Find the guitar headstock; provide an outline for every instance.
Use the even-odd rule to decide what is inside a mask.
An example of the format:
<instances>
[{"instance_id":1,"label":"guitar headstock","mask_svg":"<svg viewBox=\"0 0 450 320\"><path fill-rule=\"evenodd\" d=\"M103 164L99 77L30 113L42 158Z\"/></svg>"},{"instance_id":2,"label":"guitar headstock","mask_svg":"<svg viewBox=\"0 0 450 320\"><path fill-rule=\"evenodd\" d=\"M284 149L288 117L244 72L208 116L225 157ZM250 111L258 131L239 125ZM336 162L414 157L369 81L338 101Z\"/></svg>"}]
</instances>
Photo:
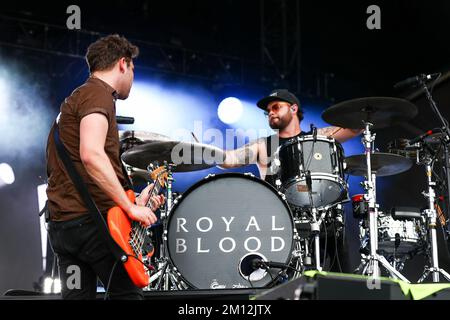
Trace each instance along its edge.
<instances>
[{"instance_id":1,"label":"guitar headstock","mask_svg":"<svg viewBox=\"0 0 450 320\"><path fill-rule=\"evenodd\" d=\"M168 179L168 172L165 166L159 166L153 165L151 166L152 170L150 173L150 176L152 180L157 181L161 187L165 187L165 185Z\"/></svg>"}]
</instances>

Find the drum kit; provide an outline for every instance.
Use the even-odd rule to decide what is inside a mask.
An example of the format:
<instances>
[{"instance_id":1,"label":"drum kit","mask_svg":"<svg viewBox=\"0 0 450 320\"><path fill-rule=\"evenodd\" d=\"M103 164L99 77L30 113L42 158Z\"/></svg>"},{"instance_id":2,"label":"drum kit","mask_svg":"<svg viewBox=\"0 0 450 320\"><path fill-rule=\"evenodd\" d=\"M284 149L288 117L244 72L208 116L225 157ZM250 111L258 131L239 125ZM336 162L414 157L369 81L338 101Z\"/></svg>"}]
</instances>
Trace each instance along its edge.
<instances>
[{"instance_id":1,"label":"drum kit","mask_svg":"<svg viewBox=\"0 0 450 320\"><path fill-rule=\"evenodd\" d=\"M150 271L150 283L146 290L226 289L270 286L301 276L306 269L322 270L324 261L321 257L321 232L332 224L341 227L333 232L343 232L344 203L352 202L353 217L359 220L361 263L355 272L374 277L386 274L394 278L409 282L401 273L406 260L418 254L425 254L431 262L418 282L424 281L431 273L433 282L440 282L439 275L450 281L450 275L439 267L436 234L438 213L433 169L437 146L447 142L443 132L413 140L397 139L389 144L387 153L375 151L375 130L386 128L411 119L418 113L415 105L403 99L384 97L369 97L350 100L334 105L323 112L322 117L329 124L339 127L364 130L361 141L365 150L364 154L345 157L343 148L334 138L317 135L317 130L313 130L313 134L295 137L280 145L274 154L270 170L276 177L275 187L251 174L229 173L211 174L194 184L184 193L177 195L173 192L173 173L206 169L215 165L214 161L206 161L203 155L210 154L223 159L223 150L196 142L179 142L158 134L129 131L120 133L122 161L134 186L149 182L149 165L156 162L165 164L169 175L165 193L167 202L160 212L160 225L149 229L149 237L157 249L151 260L155 268ZM388 212L381 211L377 202L376 178L401 174L410 169L414 162L424 166L428 189L423 193L429 205L425 210L397 206ZM365 193L349 197L346 175L365 177L362 183ZM173 153L176 148L185 152L182 163L173 162Z\"/></svg>"}]
</instances>

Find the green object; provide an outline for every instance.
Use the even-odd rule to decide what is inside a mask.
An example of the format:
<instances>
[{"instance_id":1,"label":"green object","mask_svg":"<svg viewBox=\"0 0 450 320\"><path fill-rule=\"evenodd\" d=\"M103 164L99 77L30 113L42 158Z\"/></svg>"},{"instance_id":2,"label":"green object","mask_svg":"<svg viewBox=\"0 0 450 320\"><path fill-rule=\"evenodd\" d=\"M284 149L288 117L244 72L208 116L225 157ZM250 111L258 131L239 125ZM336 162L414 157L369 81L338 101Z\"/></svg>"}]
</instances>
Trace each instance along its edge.
<instances>
[{"instance_id":1,"label":"green object","mask_svg":"<svg viewBox=\"0 0 450 320\"><path fill-rule=\"evenodd\" d=\"M450 288L450 284L444 283L438 283L416 284L410 284L403 281L397 279L393 279L385 277L379 277L380 280L387 281L398 284L400 287L405 297L409 297L414 300L420 300L430 296L444 289ZM325 277L329 276L338 277L352 278L356 279L365 280L370 279L370 277L356 274L352 274L338 273L328 272L313 270L305 271L303 275L307 277L314 278L318 276Z\"/></svg>"}]
</instances>

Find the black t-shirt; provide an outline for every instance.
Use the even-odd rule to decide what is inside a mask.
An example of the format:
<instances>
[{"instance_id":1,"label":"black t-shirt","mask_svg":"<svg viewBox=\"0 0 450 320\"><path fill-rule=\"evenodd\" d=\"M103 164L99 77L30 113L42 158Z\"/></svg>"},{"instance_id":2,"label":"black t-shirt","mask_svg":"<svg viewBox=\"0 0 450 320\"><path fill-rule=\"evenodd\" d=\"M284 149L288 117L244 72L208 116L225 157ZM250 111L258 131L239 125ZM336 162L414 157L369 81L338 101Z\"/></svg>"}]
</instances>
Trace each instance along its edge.
<instances>
[{"instance_id":1,"label":"black t-shirt","mask_svg":"<svg viewBox=\"0 0 450 320\"><path fill-rule=\"evenodd\" d=\"M278 137L278 144L272 146L273 141L271 140L276 139L277 135L277 134L272 135L265 138L265 139L267 154L269 161L267 165L267 170L266 175L264 180L273 186L276 187L275 183L276 177L276 175L272 174L270 170L272 158L278 147L282 145L291 139L298 137L309 135L313 134L312 133L311 131L307 132L301 131L299 134L291 137L286 138Z\"/></svg>"}]
</instances>

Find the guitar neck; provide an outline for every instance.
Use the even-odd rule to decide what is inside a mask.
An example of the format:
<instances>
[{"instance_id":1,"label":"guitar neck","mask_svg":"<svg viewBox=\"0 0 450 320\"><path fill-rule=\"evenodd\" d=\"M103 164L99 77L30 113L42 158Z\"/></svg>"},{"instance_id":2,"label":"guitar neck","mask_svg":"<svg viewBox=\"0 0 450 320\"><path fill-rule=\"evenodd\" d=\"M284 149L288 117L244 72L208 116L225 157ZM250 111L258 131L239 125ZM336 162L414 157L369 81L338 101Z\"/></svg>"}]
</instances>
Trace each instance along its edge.
<instances>
[{"instance_id":1,"label":"guitar neck","mask_svg":"<svg viewBox=\"0 0 450 320\"><path fill-rule=\"evenodd\" d=\"M154 187L149 191L150 195L150 197L148 201L147 202L146 207L150 208L153 211L157 209L158 208L154 208L152 203L151 200L152 197L157 196L160 192L161 188L161 184L159 182L157 178L154 184Z\"/></svg>"}]
</instances>

